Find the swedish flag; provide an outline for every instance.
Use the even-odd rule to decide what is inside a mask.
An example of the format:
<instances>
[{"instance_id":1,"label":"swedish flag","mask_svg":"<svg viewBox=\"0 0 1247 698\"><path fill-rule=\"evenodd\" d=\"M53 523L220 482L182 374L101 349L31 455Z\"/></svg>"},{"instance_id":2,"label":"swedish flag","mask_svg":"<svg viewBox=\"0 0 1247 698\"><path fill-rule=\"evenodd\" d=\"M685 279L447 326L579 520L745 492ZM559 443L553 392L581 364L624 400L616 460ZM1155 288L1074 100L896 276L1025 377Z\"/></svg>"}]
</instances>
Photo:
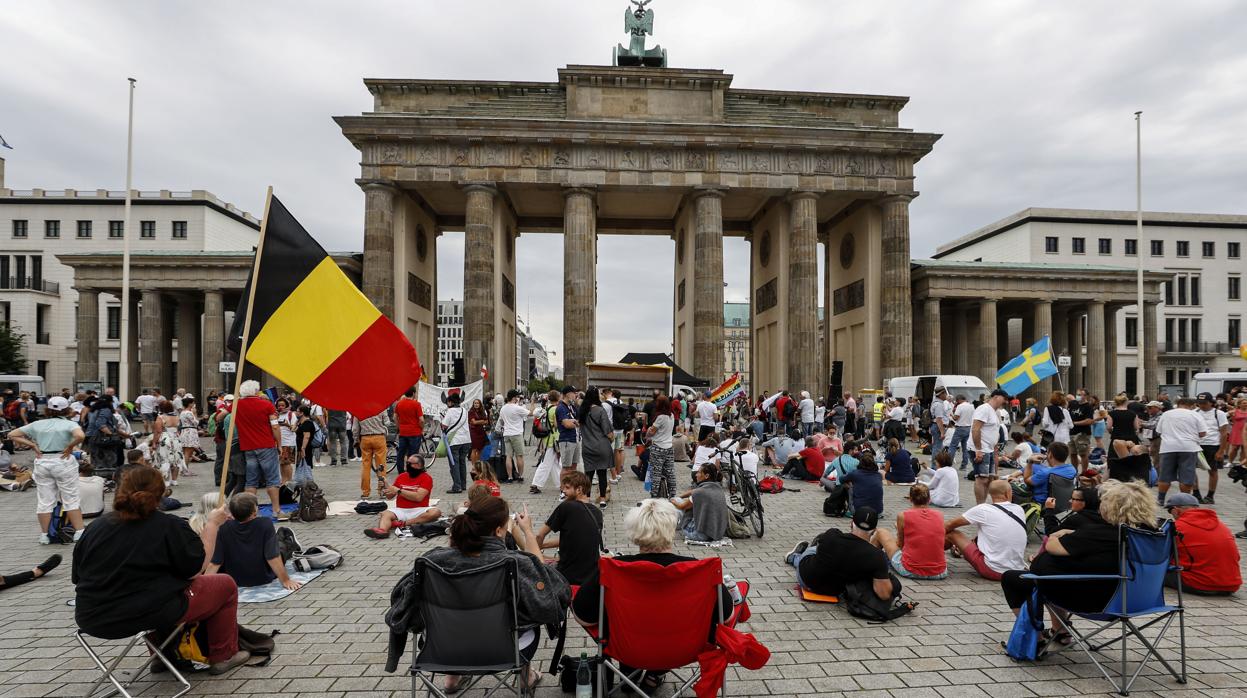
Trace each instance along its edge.
<instances>
[{"instance_id":1,"label":"swedish flag","mask_svg":"<svg viewBox=\"0 0 1247 698\"><path fill-rule=\"evenodd\" d=\"M1042 380L1056 374L1058 370L1052 357L1050 340L1047 335L1004 365L998 372L995 379L1000 386L1012 395L1017 395Z\"/></svg>"}]
</instances>

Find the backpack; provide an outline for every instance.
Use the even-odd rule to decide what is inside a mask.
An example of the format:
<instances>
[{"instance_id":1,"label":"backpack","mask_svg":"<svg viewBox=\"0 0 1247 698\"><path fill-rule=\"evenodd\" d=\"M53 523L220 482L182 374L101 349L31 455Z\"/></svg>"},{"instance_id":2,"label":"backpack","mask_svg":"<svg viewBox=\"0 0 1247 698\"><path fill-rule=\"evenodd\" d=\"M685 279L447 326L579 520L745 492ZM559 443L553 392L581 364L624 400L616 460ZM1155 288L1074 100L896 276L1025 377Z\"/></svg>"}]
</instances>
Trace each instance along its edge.
<instances>
[{"instance_id":1,"label":"backpack","mask_svg":"<svg viewBox=\"0 0 1247 698\"><path fill-rule=\"evenodd\" d=\"M317 424L317 425L309 441L308 447L312 449L320 449L324 448L326 437L325 428Z\"/></svg>"},{"instance_id":2,"label":"backpack","mask_svg":"<svg viewBox=\"0 0 1247 698\"><path fill-rule=\"evenodd\" d=\"M549 408L542 408L534 421L532 429L532 436L536 439L543 439L547 437L551 434L552 430L549 417Z\"/></svg>"},{"instance_id":3,"label":"backpack","mask_svg":"<svg viewBox=\"0 0 1247 698\"><path fill-rule=\"evenodd\" d=\"M784 491L784 485L783 480L778 477L772 475L763 478L757 485L759 491L763 493L779 493Z\"/></svg>"},{"instance_id":4,"label":"backpack","mask_svg":"<svg viewBox=\"0 0 1247 698\"><path fill-rule=\"evenodd\" d=\"M828 495L823 504L823 512L826 517L842 517L847 514L848 506L848 490L844 485L838 484L831 488Z\"/></svg>"},{"instance_id":5,"label":"backpack","mask_svg":"<svg viewBox=\"0 0 1247 698\"><path fill-rule=\"evenodd\" d=\"M616 431L621 431L625 429L628 420L628 416L623 405L616 403L611 405L611 416L612 428Z\"/></svg>"},{"instance_id":6,"label":"backpack","mask_svg":"<svg viewBox=\"0 0 1247 698\"><path fill-rule=\"evenodd\" d=\"M277 543L278 550L284 564L303 551L302 547L299 543L293 531L287 527L278 527L276 531Z\"/></svg>"},{"instance_id":7,"label":"backpack","mask_svg":"<svg viewBox=\"0 0 1247 698\"><path fill-rule=\"evenodd\" d=\"M300 485L299 491L297 515L300 521L309 522L324 520L327 516L328 503L321 488L313 481L306 481Z\"/></svg>"},{"instance_id":8,"label":"backpack","mask_svg":"<svg viewBox=\"0 0 1247 698\"><path fill-rule=\"evenodd\" d=\"M321 544L310 546L301 553L294 556L293 563L296 570L303 572L315 570L335 569L342 564L344 557L340 552L330 546Z\"/></svg>"},{"instance_id":9,"label":"backpack","mask_svg":"<svg viewBox=\"0 0 1247 698\"><path fill-rule=\"evenodd\" d=\"M726 536L733 539L747 539L752 537L750 529L746 524L742 516L734 512L729 512L728 524Z\"/></svg>"},{"instance_id":10,"label":"backpack","mask_svg":"<svg viewBox=\"0 0 1247 698\"><path fill-rule=\"evenodd\" d=\"M902 602L898 593L888 600L880 599L874 592L872 580L862 580L847 585L840 599L850 614L855 617L862 618L871 623L883 623L908 614L916 608L918 602Z\"/></svg>"},{"instance_id":11,"label":"backpack","mask_svg":"<svg viewBox=\"0 0 1247 698\"><path fill-rule=\"evenodd\" d=\"M784 403L781 416L781 420L786 423L792 421L796 411L796 403L790 399Z\"/></svg>"}]
</instances>

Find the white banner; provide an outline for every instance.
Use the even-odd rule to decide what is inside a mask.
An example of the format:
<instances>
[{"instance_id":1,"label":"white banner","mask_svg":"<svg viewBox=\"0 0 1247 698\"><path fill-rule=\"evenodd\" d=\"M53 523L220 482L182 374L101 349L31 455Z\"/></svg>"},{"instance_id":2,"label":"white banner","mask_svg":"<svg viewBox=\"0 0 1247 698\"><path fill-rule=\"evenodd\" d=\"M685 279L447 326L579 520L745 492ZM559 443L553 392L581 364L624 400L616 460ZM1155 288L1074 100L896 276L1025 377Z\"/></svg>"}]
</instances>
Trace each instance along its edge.
<instances>
[{"instance_id":1,"label":"white banner","mask_svg":"<svg viewBox=\"0 0 1247 698\"><path fill-rule=\"evenodd\" d=\"M483 381L479 381L465 385L460 388L444 388L421 381L418 385L418 397L425 415L432 416L439 418L446 411L445 396L451 389L460 391L463 398L462 405L465 409L470 408L473 400L481 399L483 395Z\"/></svg>"}]
</instances>

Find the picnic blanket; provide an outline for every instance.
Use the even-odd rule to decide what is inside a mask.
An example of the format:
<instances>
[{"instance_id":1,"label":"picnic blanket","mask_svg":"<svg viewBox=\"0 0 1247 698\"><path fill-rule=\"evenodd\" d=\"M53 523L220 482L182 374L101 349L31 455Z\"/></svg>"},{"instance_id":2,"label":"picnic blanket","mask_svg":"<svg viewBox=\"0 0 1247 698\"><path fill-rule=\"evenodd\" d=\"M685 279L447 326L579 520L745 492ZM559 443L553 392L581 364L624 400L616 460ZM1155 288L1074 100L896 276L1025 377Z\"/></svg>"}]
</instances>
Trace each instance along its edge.
<instances>
[{"instance_id":1,"label":"picnic blanket","mask_svg":"<svg viewBox=\"0 0 1247 698\"><path fill-rule=\"evenodd\" d=\"M263 504L258 507L258 516L272 518L273 516L271 504ZM282 513L288 514L298 509L298 503L281 504L280 507Z\"/></svg>"},{"instance_id":2,"label":"picnic blanket","mask_svg":"<svg viewBox=\"0 0 1247 698\"><path fill-rule=\"evenodd\" d=\"M686 545L695 546L714 548L727 547L735 547L732 538L725 538L715 541L697 541L687 540L685 541Z\"/></svg>"},{"instance_id":3,"label":"picnic blanket","mask_svg":"<svg viewBox=\"0 0 1247 698\"><path fill-rule=\"evenodd\" d=\"M240 603L259 603L280 600L296 592L283 588L281 581L276 579L265 585L238 588L238 599ZM324 573L326 570L314 570L307 572L296 571L291 562L286 562L286 569L291 579L306 585Z\"/></svg>"}]
</instances>

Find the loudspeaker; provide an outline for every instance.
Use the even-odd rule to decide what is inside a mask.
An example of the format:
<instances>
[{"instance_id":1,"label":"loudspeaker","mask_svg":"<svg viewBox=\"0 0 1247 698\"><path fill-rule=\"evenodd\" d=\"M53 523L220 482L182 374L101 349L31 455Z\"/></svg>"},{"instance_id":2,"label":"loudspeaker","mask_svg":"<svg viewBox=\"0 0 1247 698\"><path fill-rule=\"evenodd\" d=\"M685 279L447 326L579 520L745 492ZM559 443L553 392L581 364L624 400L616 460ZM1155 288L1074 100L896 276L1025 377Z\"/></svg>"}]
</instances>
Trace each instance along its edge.
<instances>
[{"instance_id":1,"label":"loudspeaker","mask_svg":"<svg viewBox=\"0 0 1247 698\"><path fill-rule=\"evenodd\" d=\"M832 364L828 394L828 398L829 404L834 404L835 399L839 399L843 392L843 361L835 360Z\"/></svg>"},{"instance_id":2,"label":"loudspeaker","mask_svg":"<svg viewBox=\"0 0 1247 698\"><path fill-rule=\"evenodd\" d=\"M453 359L453 377L450 384L461 386L466 384L465 375L464 361L462 357Z\"/></svg>"}]
</instances>

